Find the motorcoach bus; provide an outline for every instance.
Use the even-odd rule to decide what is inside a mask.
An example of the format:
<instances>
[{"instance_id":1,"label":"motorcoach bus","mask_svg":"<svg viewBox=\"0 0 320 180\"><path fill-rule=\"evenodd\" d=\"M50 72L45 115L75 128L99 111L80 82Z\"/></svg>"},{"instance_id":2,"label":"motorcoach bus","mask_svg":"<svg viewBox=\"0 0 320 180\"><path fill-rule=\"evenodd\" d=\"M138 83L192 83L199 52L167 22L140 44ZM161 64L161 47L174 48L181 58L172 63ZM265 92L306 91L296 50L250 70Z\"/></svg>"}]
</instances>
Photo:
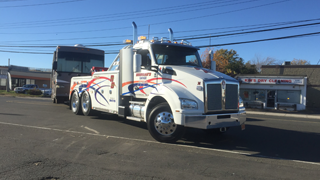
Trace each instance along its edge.
<instances>
[{"instance_id":1,"label":"motorcoach bus","mask_svg":"<svg viewBox=\"0 0 320 180\"><path fill-rule=\"evenodd\" d=\"M85 47L82 45L78 44L74 46L57 46L56 50L54 53L53 58L51 80L51 86L52 92L51 97L54 103L62 103L68 100L70 87L70 81L72 77L76 76L91 75L91 69L93 66L100 67L104 67L104 51L102 50L94 49Z\"/></svg>"}]
</instances>

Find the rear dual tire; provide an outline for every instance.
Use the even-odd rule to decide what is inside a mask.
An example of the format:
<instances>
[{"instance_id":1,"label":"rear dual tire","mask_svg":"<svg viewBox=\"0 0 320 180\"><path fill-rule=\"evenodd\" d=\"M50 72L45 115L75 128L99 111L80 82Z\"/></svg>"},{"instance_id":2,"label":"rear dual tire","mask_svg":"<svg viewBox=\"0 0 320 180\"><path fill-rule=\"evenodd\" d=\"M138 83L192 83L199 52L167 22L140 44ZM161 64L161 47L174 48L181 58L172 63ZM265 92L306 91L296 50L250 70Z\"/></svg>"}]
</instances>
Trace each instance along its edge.
<instances>
[{"instance_id":1,"label":"rear dual tire","mask_svg":"<svg viewBox=\"0 0 320 180\"><path fill-rule=\"evenodd\" d=\"M78 92L74 92L71 97L71 101L70 103L72 112L77 115L83 114L82 113L80 105L80 98Z\"/></svg>"},{"instance_id":2,"label":"rear dual tire","mask_svg":"<svg viewBox=\"0 0 320 180\"><path fill-rule=\"evenodd\" d=\"M89 91L86 91L82 93L81 100L81 109L84 115L87 116L93 115L94 111L92 108L92 104L90 96L91 95L87 92Z\"/></svg>"}]
</instances>

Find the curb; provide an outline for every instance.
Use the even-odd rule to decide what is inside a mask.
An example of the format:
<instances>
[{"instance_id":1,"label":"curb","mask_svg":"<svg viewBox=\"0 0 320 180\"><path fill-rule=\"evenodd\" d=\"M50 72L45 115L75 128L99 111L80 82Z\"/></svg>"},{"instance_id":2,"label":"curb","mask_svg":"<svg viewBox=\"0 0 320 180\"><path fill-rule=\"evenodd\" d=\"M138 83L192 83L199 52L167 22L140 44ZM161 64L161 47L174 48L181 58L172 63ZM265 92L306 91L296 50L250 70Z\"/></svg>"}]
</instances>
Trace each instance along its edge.
<instances>
[{"instance_id":1,"label":"curb","mask_svg":"<svg viewBox=\"0 0 320 180\"><path fill-rule=\"evenodd\" d=\"M284 113L280 113L264 112L260 112L250 111L246 111L247 114L256 114L263 115L274 116L289 117L301 118L316 119L320 119L320 115L316 115L304 114L306 115L302 114L298 114Z\"/></svg>"}]
</instances>

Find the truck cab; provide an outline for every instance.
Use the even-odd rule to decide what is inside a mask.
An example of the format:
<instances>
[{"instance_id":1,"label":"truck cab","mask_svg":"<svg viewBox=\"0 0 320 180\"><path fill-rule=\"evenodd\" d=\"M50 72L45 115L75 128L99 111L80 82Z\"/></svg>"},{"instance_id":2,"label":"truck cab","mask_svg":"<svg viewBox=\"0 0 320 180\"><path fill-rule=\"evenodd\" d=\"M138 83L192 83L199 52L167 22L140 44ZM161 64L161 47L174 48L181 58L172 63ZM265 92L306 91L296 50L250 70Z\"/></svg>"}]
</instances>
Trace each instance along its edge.
<instances>
[{"instance_id":1,"label":"truck cab","mask_svg":"<svg viewBox=\"0 0 320 180\"><path fill-rule=\"evenodd\" d=\"M70 90L70 105L73 113L78 114L90 115L94 110L116 114L127 119L132 120L146 122L148 126L148 129L153 138L161 142L173 142L179 139L183 135L184 127L189 127L210 130L218 130L222 132L226 131L229 127L238 126L244 128L244 124L246 120L245 110L239 99L239 82L235 79L212 69L206 69L202 67L201 60L198 52L198 48L185 41L178 42L171 39L164 39L166 38L148 40L142 36L138 41L121 49L119 53L107 71L103 72L96 72L91 76L73 77L71 81Z\"/></svg>"}]
</instances>

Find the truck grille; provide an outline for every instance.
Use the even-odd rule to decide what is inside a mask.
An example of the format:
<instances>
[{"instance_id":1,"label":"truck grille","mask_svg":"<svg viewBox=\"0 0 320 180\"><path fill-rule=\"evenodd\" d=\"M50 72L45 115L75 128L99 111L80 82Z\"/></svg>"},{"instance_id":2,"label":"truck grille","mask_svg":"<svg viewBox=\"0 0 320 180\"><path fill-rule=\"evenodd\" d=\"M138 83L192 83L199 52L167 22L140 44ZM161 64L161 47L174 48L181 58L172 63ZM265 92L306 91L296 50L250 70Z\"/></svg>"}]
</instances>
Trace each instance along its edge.
<instances>
[{"instance_id":1,"label":"truck grille","mask_svg":"<svg viewBox=\"0 0 320 180\"><path fill-rule=\"evenodd\" d=\"M238 82L230 82L223 80L222 81L218 80L220 81L209 82L205 83L205 113L210 113L231 112L237 112L238 110L238 103L239 89Z\"/></svg>"}]
</instances>

